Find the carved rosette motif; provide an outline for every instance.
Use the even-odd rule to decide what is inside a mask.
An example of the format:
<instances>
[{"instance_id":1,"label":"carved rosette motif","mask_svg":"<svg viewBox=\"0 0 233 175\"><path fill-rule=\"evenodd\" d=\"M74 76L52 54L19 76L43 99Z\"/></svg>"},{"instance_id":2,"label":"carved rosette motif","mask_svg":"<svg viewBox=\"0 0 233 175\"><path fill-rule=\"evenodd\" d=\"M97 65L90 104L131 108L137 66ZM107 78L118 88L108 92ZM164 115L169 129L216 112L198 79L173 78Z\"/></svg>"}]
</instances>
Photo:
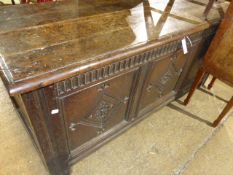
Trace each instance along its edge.
<instances>
[{"instance_id":1,"label":"carved rosette motif","mask_svg":"<svg viewBox=\"0 0 233 175\"><path fill-rule=\"evenodd\" d=\"M96 108L93 109L90 115L84 117L79 123L80 124L97 128L99 129L98 132L104 131L105 129L106 122L110 119L112 112L116 110L119 105L120 101L115 98L112 97L105 94L103 94L103 95L100 102L97 104Z\"/></svg>"},{"instance_id":2,"label":"carved rosette motif","mask_svg":"<svg viewBox=\"0 0 233 175\"><path fill-rule=\"evenodd\" d=\"M108 94L107 94L105 89L109 88L111 86L107 84L102 84L97 90L100 94L101 92L101 97L95 108L93 108L91 112L86 116L81 119L78 123L71 123L69 127L71 131L75 131L78 126L78 125L82 125L96 128L97 130L97 134L100 134L105 131L106 127L106 125L108 121L112 115L112 113L116 112L120 106L121 105L127 104L129 97L125 97L123 100L115 98Z\"/></svg>"},{"instance_id":3,"label":"carved rosette motif","mask_svg":"<svg viewBox=\"0 0 233 175\"><path fill-rule=\"evenodd\" d=\"M164 91L166 84L170 82L173 78L179 76L182 71L182 69L178 69L175 64L174 61L174 59L178 58L175 55L174 58L171 58L170 61L169 67L167 71L167 72L164 73L161 77L158 82L152 83L154 82L150 82L148 86L147 87L147 92L152 92L150 91L154 88L158 93L160 97L164 95Z\"/></svg>"},{"instance_id":4,"label":"carved rosette motif","mask_svg":"<svg viewBox=\"0 0 233 175\"><path fill-rule=\"evenodd\" d=\"M92 119L95 118L99 121L101 121L101 123L106 120L107 116L109 112L113 106L114 105L105 101L101 101L97 108L95 113L90 115L89 117L88 115L88 119Z\"/></svg>"}]
</instances>

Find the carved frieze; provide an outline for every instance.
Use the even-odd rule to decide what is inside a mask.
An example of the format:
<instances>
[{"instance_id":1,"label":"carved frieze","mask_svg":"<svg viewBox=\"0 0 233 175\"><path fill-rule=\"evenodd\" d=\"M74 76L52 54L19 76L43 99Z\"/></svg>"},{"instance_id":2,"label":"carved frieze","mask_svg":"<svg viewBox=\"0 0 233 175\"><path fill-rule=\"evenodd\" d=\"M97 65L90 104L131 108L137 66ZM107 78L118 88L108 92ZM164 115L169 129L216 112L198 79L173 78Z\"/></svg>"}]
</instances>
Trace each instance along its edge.
<instances>
[{"instance_id":1,"label":"carved frieze","mask_svg":"<svg viewBox=\"0 0 233 175\"><path fill-rule=\"evenodd\" d=\"M175 52L182 47L181 45L181 41L177 40L172 42L171 42L164 45L145 52L141 54L133 56L124 60L119 61L99 68L70 78L60 82L56 83L57 94L62 95L71 91L79 88L84 86L102 79L110 77L137 66L144 64L149 61L154 60L160 57L165 56L174 52ZM207 30L203 32L198 32L191 35L189 37L190 42L187 43L189 47L199 42L203 37L207 37L211 35L215 32L216 28L214 27L212 28Z\"/></svg>"}]
</instances>

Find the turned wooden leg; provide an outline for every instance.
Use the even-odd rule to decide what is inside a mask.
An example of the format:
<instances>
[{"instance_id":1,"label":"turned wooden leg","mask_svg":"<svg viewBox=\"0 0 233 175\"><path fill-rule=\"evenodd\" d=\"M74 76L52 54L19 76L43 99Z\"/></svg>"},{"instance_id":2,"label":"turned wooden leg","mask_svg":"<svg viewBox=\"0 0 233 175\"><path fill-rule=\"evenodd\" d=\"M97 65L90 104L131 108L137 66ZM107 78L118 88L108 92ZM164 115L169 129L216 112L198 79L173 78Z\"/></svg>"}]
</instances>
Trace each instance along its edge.
<instances>
[{"instance_id":1,"label":"turned wooden leg","mask_svg":"<svg viewBox=\"0 0 233 175\"><path fill-rule=\"evenodd\" d=\"M204 14L205 19L207 19L207 16L213 5L216 0L209 0L209 3L207 5L205 10L203 14Z\"/></svg>"},{"instance_id":2,"label":"turned wooden leg","mask_svg":"<svg viewBox=\"0 0 233 175\"><path fill-rule=\"evenodd\" d=\"M184 105L187 105L189 102L194 92L198 86L203 77L205 73L205 72L202 67L198 72L194 81L194 83L193 83L188 95L184 101Z\"/></svg>"},{"instance_id":3,"label":"turned wooden leg","mask_svg":"<svg viewBox=\"0 0 233 175\"><path fill-rule=\"evenodd\" d=\"M229 111L232 107L233 105L233 95L231 99L232 100L230 100L221 113L217 119L213 122L212 126L215 127L219 124L224 117Z\"/></svg>"},{"instance_id":4,"label":"turned wooden leg","mask_svg":"<svg viewBox=\"0 0 233 175\"><path fill-rule=\"evenodd\" d=\"M215 77L213 77L207 88L208 89L210 90L213 86L213 85L217 78Z\"/></svg>"}]
</instances>

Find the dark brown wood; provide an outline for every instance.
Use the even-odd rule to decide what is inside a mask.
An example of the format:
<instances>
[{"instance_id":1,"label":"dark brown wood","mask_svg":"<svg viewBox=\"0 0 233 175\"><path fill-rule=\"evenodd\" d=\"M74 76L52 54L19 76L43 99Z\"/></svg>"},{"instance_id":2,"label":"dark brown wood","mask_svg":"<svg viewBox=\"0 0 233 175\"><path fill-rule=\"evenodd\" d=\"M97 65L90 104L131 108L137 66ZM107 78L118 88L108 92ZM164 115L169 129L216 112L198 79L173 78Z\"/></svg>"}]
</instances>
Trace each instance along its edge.
<instances>
[{"instance_id":1,"label":"dark brown wood","mask_svg":"<svg viewBox=\"0 0 233 175\"><path fill-rule=\"evenodd\" d=\"M70 174L69 167L147 116L151 111L159 109L187 91L194 78L195 72L199 69L202 59L217 28L219 21L217 8L209 16L210 22L202 19L203 4L190 1L186 3L182 0L159 1L119 0L92 0L88 1L80 0L78 1L62 1L40 5L32 4L8 7L0 7L0 56L1 76L20 113L22 118L38 149L43 161L51 174L56 175ZM187 44L188 53L184 54L181 42L184 38ZM227 7L228 3L222 2L223 10ZM185 17L181 8L187 9Z\"/></svg>"},{"instance_id":2,"label":"dark brown wood","mask_svg":"<svg viewBox=\"0 0 233 175\"><path fill-rule=\"evenodd\" d=\"M72 151L79 147L82 148L84 144L102 134L109 131L109 129L113 129L118 126L125 123L128 119L127 111L127 107L132 97L130 93L132 90L133 80L136 72L127 72L120 76L111 78L110 80L102 82L81 90L74 93L66 93L59 98L61 105L60 109L63 111L63 115L65 119L68 136L69 146L72 154ZM122 85L124 85L124 91L119 91ZM78 103L78 106L73 105ZM93 141L91 144L95 144Z\"/></svg>"},{"instance_id":3,"label":"dark brown wood","mask_svg":"<svg viewBox=\"0 0 233 175\"><path fill-rule=\"evenodd\" d=\"M101 64L106 64L113 60L120 59L131 56L169 42L177 40L186 35L204 30L209 27L209 23L202 21L198 18L202 13L198 11L194 14L190 14L199 20L180 19L182 30L177 30L177 27L167 29L166 33L161 33L157 25L155 27L152 23L148 23L148 27L139 32L136 27L143 25L143 21L136 16L137 13L142 13L144 19L148 18L144 16L144 12L139 7L135 7L132 11L138 11L135 15L131 15L128 9L132 8L141 2L139 0L135 0L131 3L118 0L113 0L106 4L96 1L92 3L64 1L66 2L49 3L39 6L35 4L15 7L15 12L17 16L21 16L20 20L11 14L7 8L0 10L0 15L3 20L0 24L1 41L0 46L5 48L1 53L4 58L4 65L7 64L7 67L3 67L5 76L3 76L11 94L15 95L19 93L23 93L43 87L65 79L87 70L92 69ZM168 23L175 25L177 19L170 18L172 21L166 21L164 16L166 22L161 21L158 25L168 25ZM198 8L200 5L190 4L189 9ZM124 18L130 17L132 22L127 22ZM183 16L180 10L176 10L179 16ZM209 16L213 21L217 21L216 17ZM157 15L163 14L162 10L156 12ZM146 36L141 37L141 33L145 33ZM174 7L179 2L174 1ZM167 34L171 37L163 37ZM93 60L99 60L98 64ZM112 42L108 43L110 37ZM98 18L98 25L95 24ZM149 11L149 7L144 8ZM164 9L169 11L169 8ZM137 21L136 24L132 21ZM124 55L121 51L124 50ZM13 45L18 47L11 47ZM151 31L154 31L151 35Z\"/></svg>"},{"instance_id":4,"label":"dark brown wood","mask_svg":"<svg viewBox=\"0 0 233 175\"><path fill-rule=\"evenodd\" d=\"M214 83L215 79L219 79L225 82L229 85L233 86L233 44L232 40L233 36L233 3L230 3L229 7L212 42L205 56L204 63L202 67L201 67L191 88L188 95L184 101L184 103L186 106L189 102L194 92L202 78L205 73L212 74L214 78L212 80L208 87L210 89ZM223 111L219 116L213 123L213 127L216 127L220 122L232 106L232 99L231 99L226 106Z\"/></svg>"},{"instance_id":5,"label":"dark brown wood","mask_svg":"<svg viewBox=\"0 0 233 175\"><path fill-rule=\"evenodd\" d=\"M66 144L66 138L64 130L65 129L64 124L62 118L55 114L51 115L50 107L55 106L53 107L57 108L54 103L55 98L53 101L51 94L49 94L50 88L46 89L42 89L34 92L32 92L22 95L22 100L23 104L19 103L20 106L24 105L24 107L26 110L28 117L29 121L30 125L28 126L31 130L38 149L41 154L43 161L48 168L51 174L59 174L57 175L69 174L69 169L67 169L69 156L69 152L68 148Z\"/></svg>"},{"instance_id":6,"label":"dark brown wood","mask_svg":"<svg viewBox=\"0 0 233 175\"><path fill-rule=\"evenodd\" d=\"M162 58L151 63L149 66L150 67L148 72L147 77L145 80L144 85L142 92L142 99L141 97L140 102L139 111L140 109L139 115L145 114L146 112L151 110L155 104L153 103L157 103L160 98L165 98L173 93L174 88L175 89L177 81L179 78L186 59L185 55L180 51L177 51L177 52Z\"/></svg>"},{"instance_id":7,"label":"dark brown wood","mask_svg":"<svg viewBox=\"0 0 233 175\"><path fill-rule=\"evenodd\" d=\"M207 37L205 37L196 44L194 43L192 47L192 49L188 54L189 59L187 61L185 66L184 67L183 72L180 78L181 80L177 85L178 92L177 97L178 98L184 95L189 90L192 85L194 80L199 69L203 63L203 58L207 49L209 46L211 39L212 41L213 36L216 31L216 27L214 27Z\"/></svg>"}]
</instances>

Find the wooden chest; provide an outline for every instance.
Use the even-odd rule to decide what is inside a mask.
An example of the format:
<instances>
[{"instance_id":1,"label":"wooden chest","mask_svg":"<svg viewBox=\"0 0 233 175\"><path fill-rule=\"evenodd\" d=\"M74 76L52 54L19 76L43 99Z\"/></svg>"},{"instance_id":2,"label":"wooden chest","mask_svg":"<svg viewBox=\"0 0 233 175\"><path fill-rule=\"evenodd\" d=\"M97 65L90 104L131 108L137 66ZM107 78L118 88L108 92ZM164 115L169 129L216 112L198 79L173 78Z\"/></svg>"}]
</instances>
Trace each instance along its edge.
<instances>
[{"instance_id":1,"label":"wooden chest","mask_svg":"<svg viewBox=\"0 0 233 175\"><path fill-rule=\"evenodd\" d=\"M0 7L0 56L1 76L28 130L36 144L41 157L51 174L58 175L69 174L69 167L78 160L85 156L145 117L150 112L158 109L187 92L218 25L220 17L217 10L213 9L208 22L201 19L204 6L197 3L183 0L165 1L156 0L152 1L127 0L91 1L80 0L76 1L59 2L40 5L28 5L5 7ZM186 41L188 52L184 53L181 40ZM223 10L227 7L227 3L222 3Z\"/></svg>"}]
</instances>

